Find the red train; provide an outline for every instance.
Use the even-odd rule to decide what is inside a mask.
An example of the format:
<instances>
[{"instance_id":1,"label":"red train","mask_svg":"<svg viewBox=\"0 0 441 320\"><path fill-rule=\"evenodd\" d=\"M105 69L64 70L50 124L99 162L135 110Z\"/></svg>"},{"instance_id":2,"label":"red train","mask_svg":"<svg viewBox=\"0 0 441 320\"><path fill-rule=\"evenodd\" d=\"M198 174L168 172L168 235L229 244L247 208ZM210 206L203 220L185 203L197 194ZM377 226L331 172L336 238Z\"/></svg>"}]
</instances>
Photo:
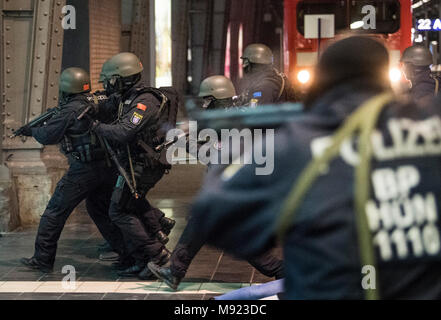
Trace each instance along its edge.
<instances>
[{"instance_id":1,"label":"red train","mask_svg":"<svg viewBox=\"0 0 441 320\"><path fill-rule=\"evenodd\" d=\"M401 54L411 44L412 26L412 17L411 0L285 0L284 50L285 50L284 60L285 71L293 82L299 86L306 88L313 77L313 68L317 60L320 49L330 38L320 40L311 38L310 33L305 27L311 28L311 16L316 15L333 15L335 30L335 38L350 31L375 35L382 39L390 51L391 59L391 79L396 82L401 81L401 73L398 68ZM375 8L375 29L365 29L363 21L370 23L367 16ZM309 22L307 26L304 21Z\"/></svg>"}]
</instances>

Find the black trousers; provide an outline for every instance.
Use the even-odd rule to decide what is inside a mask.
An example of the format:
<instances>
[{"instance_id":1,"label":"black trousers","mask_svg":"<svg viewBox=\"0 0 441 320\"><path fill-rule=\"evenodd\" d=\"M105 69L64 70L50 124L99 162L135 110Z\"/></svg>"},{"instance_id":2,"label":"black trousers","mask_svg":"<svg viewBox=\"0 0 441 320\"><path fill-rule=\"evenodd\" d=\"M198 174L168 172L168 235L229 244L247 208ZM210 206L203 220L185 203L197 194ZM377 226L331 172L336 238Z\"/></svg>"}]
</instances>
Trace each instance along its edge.
<instances>
[{"instance_id":1,"label":"black trousers","mask_svg":"<svg viewBox=\"0 0 441 320\"><path fill-rule=\"evenodd\" d=\"M126 254L123 236L119 229L111 222L108 214L108 210L116 178L116 172L106 166L105 161L94 162L86 164L78 161L73 161L70 166L67 172L59 182L40 221L38 232L35 244L35 252L34 257L42 264L48 267L53 267L55 260L57 244L67 219L81 201L86 200L86 204L89 215L97 226L104 239L109 243L116 252L123 256Z\"/></svg>"},{"instance_id":2,"label":"black trousers","mask_svg":"<svg viewBox=\"0 0 441 320\"><path fill-rule=\"evenodd\" d=\"M206 242L200 237L198 237L197 230L197 226L191 216L180 238L177 245L174 250L171 257L171 263L170 267L172 273L175 277L184 278L191 263L194 258ZM283 261L275 256L270 251L247 261L261 273L266 276L271 278L274 277L280 279L284 277L284 270Z\"/></svg>"},{"instance_id":3,"label":"black trousers","mask_svg":"<svg viewBox=\"0 0 441 320\"><path fill-rule=\"evenodd\" d=\"M154 208L149 203L146 198L147 193L158 183L165 173L165 169L155 169L155 170L136 168L137 191L139 192L141 198L137 199L132 196L122 177L118 177L118 182L113 194L109 211L109 215L112 221L122 232L125 238L130 245L129 253L135 260L137 265L144 265L152 258L158 255L164 249L164 245L158 241L154 233L149 230L149 221L155 221L152 216L157 218L157 213L152 213Z\"/></svg>"}]
</instances>

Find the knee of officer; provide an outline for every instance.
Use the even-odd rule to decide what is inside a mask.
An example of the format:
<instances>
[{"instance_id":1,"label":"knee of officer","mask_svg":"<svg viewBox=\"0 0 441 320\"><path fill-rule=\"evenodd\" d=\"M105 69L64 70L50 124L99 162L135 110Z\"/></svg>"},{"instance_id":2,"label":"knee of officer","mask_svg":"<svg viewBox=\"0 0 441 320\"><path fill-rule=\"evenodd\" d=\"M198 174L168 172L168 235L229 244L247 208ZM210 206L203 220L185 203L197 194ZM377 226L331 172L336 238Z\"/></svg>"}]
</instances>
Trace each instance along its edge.
<instances>
[{"instance_id":1,"label":"knee of officer","mask_svg":"<svg viewBox=\"0 0 441 320\"><path fill-rule=\"evenodd\" d=\"M111 202L109 209L109 216L112 222L117 223L122 219L124 213L123 212L122 208L119 203L113 202Z\"/></svg>"}]
</instances>

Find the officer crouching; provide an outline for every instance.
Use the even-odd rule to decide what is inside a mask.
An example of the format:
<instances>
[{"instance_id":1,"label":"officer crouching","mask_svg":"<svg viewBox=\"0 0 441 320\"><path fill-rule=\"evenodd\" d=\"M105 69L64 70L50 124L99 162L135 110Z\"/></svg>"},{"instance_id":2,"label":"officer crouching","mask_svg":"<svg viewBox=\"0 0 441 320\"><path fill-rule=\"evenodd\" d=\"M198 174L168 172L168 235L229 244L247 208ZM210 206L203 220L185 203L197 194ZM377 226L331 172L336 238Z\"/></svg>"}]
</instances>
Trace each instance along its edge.
<instances>
[{"instance_id":1,"label":"officer crouching","mask_svg":"<svg viewBox=\"0 0 441 320\"><path fill-rule=\"evenodd\" d=\"M53 271L58 241L67 219L80 202L86 200L87 211L108 243L121 256L125 256L124 242L121 232L111 223L108 213L110 199L117 176L115 171L106 160L106 153L104 147L97 136L89 131L93 122L87 117L78 119L85 110L94 106L95 97L91 95L90 78L87 72L79 68L67 68L60 77L60 105L55 110L53 117L39 127L32 127L26 126L19 130L21 135L34 137L38 142L44 145L50 145L61 144L62 151L69 159L69 170L58 183L54 192L41 219L36 239L34 256L30 259L24 258L20 261L27 267L40 270L47 273Z\"/></svg>"}]
</instances>

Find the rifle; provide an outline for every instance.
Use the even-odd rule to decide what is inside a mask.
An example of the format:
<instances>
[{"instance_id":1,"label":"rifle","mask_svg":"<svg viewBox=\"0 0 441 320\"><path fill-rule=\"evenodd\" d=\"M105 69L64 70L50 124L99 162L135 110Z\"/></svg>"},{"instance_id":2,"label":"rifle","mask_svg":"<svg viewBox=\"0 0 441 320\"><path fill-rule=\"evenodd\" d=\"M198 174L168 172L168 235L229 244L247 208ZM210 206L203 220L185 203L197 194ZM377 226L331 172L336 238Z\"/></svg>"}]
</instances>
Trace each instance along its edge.
<instances>
[{"instance_id":1,"label":"rifle","mask_svg":"<svg viewBox=\"0 0 441 320\"><path fill-rule=\"evenodd\" d=\"M90 105L78 116L77 120L81 120L94 109L98 106L99 103L108 99L108 98L105 93L106 92L101 91L97 91L93 93L93 96L88 98L89 101L94 103L94 105Z\"/></svg>"},{"instance_id":2,"label":"rifle","mask_svg":"<svg viewBox=\"0 0 441 320\"><path fill-rule=\"evenodd\" d=\"M168 149L171 146L179 141L180 139L189 137L189 132L187 132L175 137L173 140L167 141L160 145L155 148L156 153L157 152L160 152L164 150L164 149Z\"/></svg>"},{"instance_id":3,"label":"rifle","mask_svg":"<svg viewBox=\"0 0 441 320\"><path fill-rule=\"evenodd\" d=\"M32 121L16 130L10 137L12 139L18 136L21 136L26 128L31 128L38 127L42 125L49 120L59 112L59 107L55 107L57 108L48 109L48 111Z\"/></svg>"},{"instance_id":4,"label":"rifle","mask_svg":"<svg viewBox=\"0 0 441 320\"><path fill-rule=\"evenodd\" d=\"M135 199L139 199L141 197L140 196L130 180L130 179L126 171L122 166L120 163L116 154L108 142L106 138L102 137L100 137L104 143L105 147L107 150L111 158L115 164L120 174L124 179L126 183L129 188L131 193L135 198Z\"/></svg>"},{"instance_id":5,"label":"rifle","mask_svg":"<svg viewBox=\"0 0 441 320\"><path fill-rule=\"evenodd\" d=\"M263 106L256 108L242 108L240 109L234 108L226 110L201 110L197 106L195 100L188 100L186 104L186 108L189 116L192 120L197 121L199 129L211 128L217 131L224 129L245 129L243 128L257 129L274 128L298 118L302 113L304 107L300 104L288 104Z\"/></svg>"}]
</instances>

